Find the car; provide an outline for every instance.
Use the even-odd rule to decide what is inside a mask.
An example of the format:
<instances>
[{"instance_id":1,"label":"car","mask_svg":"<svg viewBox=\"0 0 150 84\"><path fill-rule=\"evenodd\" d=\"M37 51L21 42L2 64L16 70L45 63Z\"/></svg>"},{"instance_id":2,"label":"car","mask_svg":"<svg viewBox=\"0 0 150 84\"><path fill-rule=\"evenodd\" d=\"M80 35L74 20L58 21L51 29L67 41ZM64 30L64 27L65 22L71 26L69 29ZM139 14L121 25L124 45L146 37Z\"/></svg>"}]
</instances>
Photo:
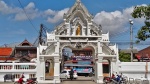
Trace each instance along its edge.
<instances>
[{"instance_id":1,"label":"car","mask_svg":"<svg viewBox=\"0 0 150 84\"><path fill-rule=\"evenodd\" d=\"M70 73L71 70L65 70L60 73L60 78L63 79L69 79L70 77L69 73ZM75 71L73 76L75 80L76 79L77 79L78 76L76 72Z\"/></svg>"},{"instance_id":2,"label":"car","mask_svg":"<svg viewBox=\"0 0 150 84\"><path fill-rule=\"evenodd\" d=\"M4 82L6 82L6 80L11 80L13 83L15 79L15 75L9 74L5 74L4 77Z\"/></svg>"}]
</instances>

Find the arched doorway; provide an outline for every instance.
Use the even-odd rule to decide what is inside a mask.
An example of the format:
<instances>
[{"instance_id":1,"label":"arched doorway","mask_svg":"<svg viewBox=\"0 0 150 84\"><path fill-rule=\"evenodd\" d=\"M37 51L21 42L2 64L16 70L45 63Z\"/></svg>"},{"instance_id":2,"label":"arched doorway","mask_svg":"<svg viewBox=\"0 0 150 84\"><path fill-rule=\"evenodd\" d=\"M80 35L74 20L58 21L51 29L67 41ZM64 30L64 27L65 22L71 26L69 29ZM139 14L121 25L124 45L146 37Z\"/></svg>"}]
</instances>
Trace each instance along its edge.
<instances>
[{"instance_id":1,"label":"arched doorway","mask_svg":"<svg viewBox=\"0 0 150 84\"><path fill-rule=\"evenodd\" d=\"M111 60L106 58L106 60L104 57L103 62L103 77L111 77L112 73L111 72Z\"/></svg>"},{"instance_id":2,"label":"arched doorway","mask_svg":"<svg viewBox=\"0 0 150 84\"><path fill-rule=\"evenodd\" d=\"M73 70L77 72L78 76L91 76L91 77L95 74L93 74L95 70L94 65L95 67L95 49L92 47L94 46L86 45L84 47L80 48L78 47L80 46L74 47L67 45L63 47L62 48L62 55L61 59L62 57L61 66L61 72L66 69L70 69L70 67L73 67ZM66 50L64 49L69 48L70 50L70 52L66 52Z\"/></svg>"},{"instance_id":3,"label":"arched doorway","mask_svg":"<svg viewBox=\"0 0 150 84\"><path fill-rule=\"evenodd\" d=\"M54 63L53 59L46 59L45 62L45 79L48 80L53 78L54 74Z\"/></svg>"}]
</instances>

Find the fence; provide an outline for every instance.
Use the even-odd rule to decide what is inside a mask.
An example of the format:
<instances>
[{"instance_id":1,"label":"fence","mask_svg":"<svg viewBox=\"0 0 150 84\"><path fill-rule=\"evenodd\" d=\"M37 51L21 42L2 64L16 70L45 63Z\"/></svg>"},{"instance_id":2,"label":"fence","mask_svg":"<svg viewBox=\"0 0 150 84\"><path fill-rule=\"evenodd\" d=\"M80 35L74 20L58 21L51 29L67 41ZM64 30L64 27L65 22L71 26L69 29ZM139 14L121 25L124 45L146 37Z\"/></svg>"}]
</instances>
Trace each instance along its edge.
<instances>
[{"instance_id":1,"label":"fence","mask_svg":"<svg viewBox=\"0 0 150 84\"><path fill-rule=\"evenodd\" d=\"M32 70L36 71L36 63L0 63L0 72L3 71L8 71L6 70L10 71L11 69L11 72L17 70Z\"/></svg>"}]
</instances>

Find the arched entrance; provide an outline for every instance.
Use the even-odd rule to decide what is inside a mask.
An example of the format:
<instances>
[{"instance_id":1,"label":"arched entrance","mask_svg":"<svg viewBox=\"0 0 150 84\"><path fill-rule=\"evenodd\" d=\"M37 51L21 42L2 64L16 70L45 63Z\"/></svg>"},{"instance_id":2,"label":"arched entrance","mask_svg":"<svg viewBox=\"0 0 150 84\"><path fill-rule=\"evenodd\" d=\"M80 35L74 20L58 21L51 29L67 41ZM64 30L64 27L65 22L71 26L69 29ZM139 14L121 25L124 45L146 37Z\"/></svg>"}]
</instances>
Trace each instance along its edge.
<instances>
[{"instance_id":1,"label":"arched entrance","mask_svg":"<svg viewBox=\"0 0 150 84\"><path fill-rule=\"evenodd\" d=\"M49 59L50 58L45 58L45 80L52 80L54 75L54 59L53 58Z\"/></svg>"},{"instance_id":2,"label":"arched entrance","mask_svg":"<svg viewBox=\"0 0 150 84\"><path fill-rule=\"evenodd\" d=\"M71 52L66 51L69 49L67 48L63 49L64 52L63 52L61 64L61 70L68 69L70 69L70 67L73 67L74 71L76 71L79 77L80 76L90 76L91 73L93 73L93 68L94 64L93 61L94 57L92 53L94 53L94 51L92 51L92 49L88 47L78 50L79 49L72 49Z\"/></svg>"},{"instance_id":3,"label":"arched entrance","mask_svg":"<svg viewBox=\"0 0 150 84\"><path fill-rule=\"evenodd\" d=\"M111 60L106 58L104 58L103 61L103 77L111 77L112 74L111 69Z\"/></svg>"},{"instance_id":4,"label":"arched entrance","mask_svg":"<svg viewBox=\"0 0 150 84\"><path fill-rule=\"evenodd\" d=\"M91 43L92 44L87 43L89 44L76 43L76 46L72 46L74 45L73 43L71 44L67 43L69 44L65 44L60 48L61 50L59 51L62 51L61 54L62 52L61 57L62 59L60 65L61 72L66 69L70 69L70 67L73 67L73 70L77 72L78 76L88 76L93 77L96 70L94 69L96 69L95 66L95 61L96 63L95 59L96 47ZM67 48L71 49L71 52L64 52L66 51L65 48Z\"/></svg>"}]
</instances>

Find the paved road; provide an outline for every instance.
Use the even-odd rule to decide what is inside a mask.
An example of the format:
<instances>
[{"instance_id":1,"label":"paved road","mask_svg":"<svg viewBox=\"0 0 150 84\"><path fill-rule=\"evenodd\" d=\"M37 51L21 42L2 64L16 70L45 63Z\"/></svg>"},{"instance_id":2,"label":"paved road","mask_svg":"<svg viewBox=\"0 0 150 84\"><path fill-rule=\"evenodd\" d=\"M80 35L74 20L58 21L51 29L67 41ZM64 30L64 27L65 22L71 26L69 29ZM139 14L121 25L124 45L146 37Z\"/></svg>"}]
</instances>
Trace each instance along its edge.
<instances>
[{"instance_id":1,"label":"paved road","mask_svg":"<svg viewBox=\"0 0 150 84\"><path fill-rule=\"evenodd\" d=\"M64 80L63 81L61 84L97 84L91 80L91 77L79 77L77 78L79 79L70 81L70 79ZM11 82L5 82L7 83L0 82L0 84L15 84Z\"/></svg>"},{"instance_id":2,"label":"paved road","mask_svg":"<svg viewBox=\"0 0 150 84\"><path fill-rule=\"evenodd\" d=\"M97 84L95 82L89 81L65 81L61 84Z\"/></svg>"},{"instance_id":3,"label":"paved road","mask_svg":"<svg viewBox=\"0 0 150 84\"><path fill-rule=\"evenodd\" d=\"M65 81L60 84L97 84L91 81ZM11 82L7 83L4 83L0 82L0 84L15 84L13 83L9 83Z\"/></svg>"},{"instance_id":4,"label":"paved road","mask_svg":"<svg viewBox=\"0 0 150 84\"><path fill-rule=\"evenodd\" d=\"M1 84L15 84L11 82L5 82L7 83L1 82L0 83Z\"/></svg>"},{"instance_id":5,"label":"paved road","mask_svg":"<svg viewBox=\"0 0 150 84\"><path fill-rule=\"evenodd\" d=\"M83 76L79 77L77 78L79 79L70 81L70 79L66 80L63 81L62 84L96 84L96 83L92 81L92 77L81 77Z\"/></svg>"}]
</instances>

